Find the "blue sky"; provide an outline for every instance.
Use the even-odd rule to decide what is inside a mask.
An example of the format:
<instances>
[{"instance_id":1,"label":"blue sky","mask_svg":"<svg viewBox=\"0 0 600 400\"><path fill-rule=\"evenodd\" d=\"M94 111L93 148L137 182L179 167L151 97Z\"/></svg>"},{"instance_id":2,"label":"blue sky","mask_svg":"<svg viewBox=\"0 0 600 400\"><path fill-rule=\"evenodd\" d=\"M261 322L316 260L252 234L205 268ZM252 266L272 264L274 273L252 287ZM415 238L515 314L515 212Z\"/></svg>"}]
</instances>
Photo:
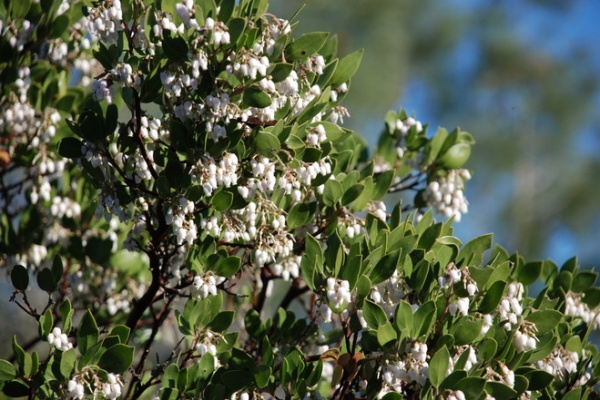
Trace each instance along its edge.
<instances>
[{"instance_id":1,"label":"blue sky","mask_svg":"<svg viewBox=\"0 0 600 400\"><path fill-rule=\"evenodd\" d=\"M578 47L592 49L593 68L600 71L600 1L592 0L572 1L567 9L551 9L527 2L515 0L509 0L502 4L509 10L515 33L537 51L549 53L570 63L581 62L574 55L574 49ZM597 246L600 235L600 219L590 217L590 224L594 224L590 230L597 233L594 237L579 238L565 226L557 226L552 235L544 254L560 264L576 254L585 254L588 259L600 259L600 253ZM463 239L471 238L481 234L494 231L496 227L487 225L490 219L483 216L493 210L496 199L474 198L468 189L467 195L471 200L470 212L456 227L456 234ZM417 114L421 120L430 122L431 126L452 126L459 121L442 121L428 105L428 95L426 85L415 79L410 79L404 92L411 95L399 98L397 105ZM476 46L467 38L460 44L452 55L456 63L456 79L467 79L470 70L477 61ZM590 124L580 132L574 145L579 153L588 157L600 157L600 127ZM486 0L452 0L451 7L460 7L464 13L476 13L480 7L488 6L493 2ZM510 176L497 184L510 187ZM600 111L600 93L595 101ZM600 180L589 184L600 184ZM502 238L495 237L501 242Z\"/></svg>"}]
</instances>

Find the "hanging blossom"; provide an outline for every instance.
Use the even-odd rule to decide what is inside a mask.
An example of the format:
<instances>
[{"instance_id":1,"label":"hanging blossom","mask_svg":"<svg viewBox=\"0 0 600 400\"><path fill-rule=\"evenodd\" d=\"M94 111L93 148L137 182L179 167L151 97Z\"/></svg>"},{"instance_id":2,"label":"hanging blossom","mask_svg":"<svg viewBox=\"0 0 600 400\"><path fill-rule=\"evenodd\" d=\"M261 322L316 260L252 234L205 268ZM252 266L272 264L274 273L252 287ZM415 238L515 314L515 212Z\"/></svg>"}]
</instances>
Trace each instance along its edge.
<instances>
[{"instance_id":1,"label":"hanging blossom","mask_svg":"<svg viewBox=\"0 0 600 400\"><path fill-rule=\"evenodd\" d=\"M58 350L66 351L72 348L73 344L68 341L68 336L62 332L60 328L56 327L52 331L47 337L47 340L50 344L52 346Z\"/></svg>"},{"instance_id":2,"label":"hanging blossom","mask_svg":"<svg viewBox=\"0 0 600 400\"><path fill-rule=\"evenodd\" d=\"M447 218L454 217L455 222L460 222L462 214L468 213L468 203L464 194L464 182L471 178L469 171L465 169L454 169L448 170L446 176L437 176L428 184L423 194L424 200L440 214Z\"/></svg>"},{"instance_id":3,"label":"hanging blossom","mask_svg":"<svg viewBox=\"0 0 600 400\"><path fill-rule=\"evenodd\" d=\"M80 400L84 398L85 394L85 389L83 384L82 383L75 380L69 380L67 384L67 396L72 399L76 399Z\"/></svg>"},{"instance_id":4,"label":"hanging blossom","mask_svg":"<svg viewBox=\"0 0 600 400\"><path fill-rule=\"evenodd\" d=\"M487 367L487 372L486 370L485 378L489 381L501 382L512 388L514 387L515 381L515 375L514 371L510 370L506 365L498 361L500 372L494 370L490 367Z\"/></svg>"},{"instance_id":5,"label":"hanging blossom","mask_svg":"<svg viewBox=\"0 0 600 400\"><path fill-rule=\"evenodd\" d=\"M469 295L469 296L473 296L478 290L477 284L470 275L467 266L460 269L452 262L446 266L444 275L438 277L438 283L442 289L447 289L451 287L455 284L461 282ZM452 316L454 316L458 313L464 316L468 315L470 303L470 297L460 297L449 304L449 311Z\"/></svg>"},{"instance_id":6,"label":"hanging blossom","mask_svg":"<svg viewBox=\"0 0 600 400\"><path fill-rule=\"evenodd\" d=\"M258 55L251 51L236 54L233 63L227 66L226 69L229 74L234 74L239 77L251 78L251 80L255 80L259 77L264 77L267 75L267 71L270 66L270 62L268 57Z\"/></svg>"},{"instance_id":7,"label":"hanging blossom","mask_svg":"<svg viewBox=\"0 0 600 400\"><path fill-rule=\"evenodd\" d=\"M70 379L67 384L67 398L80 400L85 398L85 391L87 387L94 399L98 398L98 396L102 396L105 399L114 400L122 396L123 383L120 376L113 373L109 373L106 378L106 381L102 381L99 376L91 373L91 371L88 371L81 374L78 374Z\"/></svg>"},{"instance_id":8,"label":"hanging blossom","mask_svg":"<svg viewBox=\"0 0 600 400\"><path fill-rule=\"evenodd\" d=\"M199 298L204 299L212 295L217 295L217 286L225 281L226 278L216 275L211 271L199 275L195 276L193 281L193 285L196 293Z\"/></svg>"},{"instance_id":9,"label":"hanging blossom","mask_svg":"<svg viewBox=\"0 0 600 400\"><path fill-rule=\"evenodd\" d=\"M332 307L336 309L339 309L345 306L352 301L350 287L348 281L344 280L337 280L331 277L327 279L327 292L326 290L327 299Z\"/></svg>"},{"instance_id":10,"label":"hanging blossom","mask_svg":"<svg viewBox=\"0 0 600 400\"><path fill-rule=\"evenodd\" d=\"M106 0L97 7L89 8L88 25L89 32L97 39L104 42L116 42L118 39L118 35L121 29L123 14L120 0Z\"/></svg>"},{"instance_id":11,"label":"hanging blossom","mask_svg":"<svg viewBox=\"0 0 600 400\"><path fill-rule=\"evenodd\" d=\"M499 321L504 321L503 328L508 331L515 331L512 340L513 345L517 352L522 352L536 349L538 340L537 335L537 330L536 325L522 318L523 309L522 302L524 289L523 284L513 282L508 285L507 295L503 297L498 306L496 311Z\"/></svg>"},{"instance_id":12,"label":"hanging blossom","mask_svg":"<svg viewBox=\"0 0 600 400\"><path fill-rule=\"evenodd\" d=\"M388 317L392 317L399 302L406 297L408 293L412 291L408 286L398 270L395 270L392 276L388 279L372 287L369 297L374 302L380 305L384 310Z\"/></svg>"},{"instance_id":13,"label":"hanging blossom","mask_svg":"<svg viewBox=\"0 0 600 400\"><path fill-rule=\"evenodd\" d=\"M592 311L587 304L582 301L583 296L582 294L569 291L565 297L565 315L581 318L586 324L590 325L594 329L600 329L600 312L597 308Z\"/></svg>"},{"instance_id":14,"label":"hanging blossom","mask_svg":"<svg viewBox=\"0 0 600 400\"><path fill-rule=\"evenodd\" d=\"M179 199L179 203L169 208L165 216L165 220L166 224L172 226L173 232L175 233L177 244L180 245L184 243L191 244L196 240L198 233L197 227L194 221L194 211L195 207L194 203L183 197Z\"/></svg>"},{"instance_id":15,"label":"hanging blossom","mask_svg":"<svg viewBox=\"0 0 600 400\"><path fill-rule=\"evenodd\" d=\"M551 374L564 382L568 380L569 374L573 374L577 372L580 359L578 352L572 352L567 350L561 345L559 345L545 358L536 362L534 366Z\"/></svg>"},{"instance_id":16,"label":"hanging blossom","mask_svg":"<svg viewBox=\"0 0 600 400\"><path fill-rule=\"evenodd\" d=\"M422 387L427 382L429 365L427 361L427 355L428 347L426 343L416 341L407 343L405 351L398 360L386 359L381 370L381 377L383 381L383 387L378 396L380 398L389 392L405 393L405 388L412 385Z\"/></svg>"},{"instance_id":17,"label":"hanging blossom","mask_svg":"<svg viewBox=\"0 0 600 400\"><path fill-rule=\"evenodd\" d=\"M228 27L221 21L215 21L213 18L209 17L206 19L204 28L209 31L212 31L212 35L210 37L210 43L216 46L224 45L230 43L230 36L228 31Z\"/></svg>"},{"instance_id":18,"label":"hanging blossom","mask_svg":"<svg viewBox=\"0 0 600 400\"><path fill-rule=\"evenodd\" d=\"M403 157L407 150L406 138L410 130L413 129L418 133L423 132L423 125L412 117L409 117L405 119L397 119L396 122L395 129L398 135L399 135L396 146L396 152L398 157L401 158Z\"/></svg>"},{"instance_id":19,"label":"hanging blossom","mask_svg":"<svg viewBox=\"0 0 600 400\"><path fill-rule=\"evenodd\" d=\"M215 370L221 366L221 363L217 356L217 346L221 341L225 341L222 335L217 333L207 330L201 334L201 338L197 341L196 348L201 358L204 354L208 353L213 356L214 366Z\"/></svg>"},{"instance_id":20,"label":"hanging blossom","mask_svg":"<svg viewBox=\"0 0 600 400\"><path fill-rule=\"evenodd\" d=\"M122 392L122 387L123 385L118 376L112 373L109 373L107 378L108 382L102 383L102 393L106 399L114 400L121 396Z\"/></svg>"},{"instance_id":21,"label":"hanging blossom","mask_svg":"<svg viewBox=\"0 0 600 400\"><path fill-rule=\"evenodd\" d=\"M195 14L194 1L192 0L184 0L184 1L175 5L176 12L183 22L186 28L199 30L200 26L195 18Z\"/></svg>"},{"instance_id":22,"label":"hanging blossom","mask_svg":"<svg viewBox=\"0 0 600 400\"><path fill-rule=\"evenodd\" d=\"M293 254L294 238L282 225L281 229L273 230L271 226L265 224L260 226L257 232L257 239L256 248L254 252L254 265L258 267L262 267L269 263L276 262L278 256L287 257Z\"/></svg>"},{"instance_id":23,"label":"hanging blossom","mask_svg":"<svg viewBox=\"0 0 600 400\"><path fill-rule=\"evenodd\" d=\"M467 358L462 369L469 372L478 361L476 350L474 347L468 345L466 346L457 346L457 351L454 356L450 356L448 368L446 372L446 376L453 372L456 364L463 354L467 352Z\"/></svg>"},{"instance_id":24,"label":"hanging blossom","mask_svg":"<svg viewBox=\"0 0 600 400\"><path fill-rule=\"evenodd\" d=\"M214 190L221 186L228 187L237 184L238 180L237 170L238 166L238 157L233 153L224 153L221 160L217 161L207 153L198 163L195 168L194 177L198 179L203 188L204 194L208 196L211 196Z\"/></svg>"},{"instance_id":25,"label":"hanging blossom","mask_svg":"<svg viewBox=\"0 0 600 400\"><path fill-rule=\"evenodd\" d=\"M113 99L114 91L110 83L107 79L95 79L92 84L92 93L94 100L99 101L105 101L111 105Z\"/></svg>"}]
</instances>

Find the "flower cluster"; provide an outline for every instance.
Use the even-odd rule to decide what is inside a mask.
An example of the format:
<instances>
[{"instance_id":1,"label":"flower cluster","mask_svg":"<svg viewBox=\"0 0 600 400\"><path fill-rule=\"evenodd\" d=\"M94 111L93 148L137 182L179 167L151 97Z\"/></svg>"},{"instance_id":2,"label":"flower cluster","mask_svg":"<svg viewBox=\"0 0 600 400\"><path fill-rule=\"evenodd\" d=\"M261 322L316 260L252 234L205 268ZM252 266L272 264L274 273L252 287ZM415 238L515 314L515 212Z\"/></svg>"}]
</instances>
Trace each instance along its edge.
<instances>
[{"instance_id":1,"label":"flower cluster","mask_svg":"<svg viewBox=\"0 0 600 400\"><path fill-rule=\"evenodd\" d=\"M457 351L455 355L450 357L449 362L448 368L446 372L446 376L453 372L458 361L466 352L467 357L462 368L466 371L470 371L477 363L478 361L476 349L473 346L467 345L457 347Z\"/></svg>"},{"instance_id":2,"label":"flower cluster","mask_svg":"<svg viewBox=\"0 0 600 400\"><path fill-rule=\"evenodd\" d=\"M407 294L411 291L406 284L399 271L396 270L389 279L371 288L370 297L374 302L382 306L387 315L391 317L400 301L405 298Z\"/></svg>"},{"instance_id":3,"label":"flower cluster","mask_svg":"<svg viewBox=\"0 0 600 400\"><path fill-rule=\"evenodd\" d=\"M464 169L454 169L447 171L446 176L438 176L428 183L423 195L424 200L439 213L445 217L453 217L455 221L460 222L462 214L468 213L468 203L464 195L464 182L471 178L469 171Z\"/></svg>"},{"instance_id":4,"label":"flower cluster","mask_svg":"<svg viewBox=\"0 0 600 400\"><path fill-rule=\"evenodd\" d=\"M67 393L68 398L73 399L83 399L85 395L85 389L82 383L78 382L74 380L69 380L67 384Z\"/></svg>"},{"instance_id":5,"label":"flower cluster","mask_svg":"<svg viewBox=\"0 0 600 400\"><path fill-rule=\"evenodd\" d=\"M403 158L407 150L406 137L410 130L413 129L417 133L423 132L423 126L420 121L415 120L413 117L408 117L404 119L399 118L396 120L395 129L398 136L398 140L396 146L396 151L398 158Z\"/></svg>"},{"instance_id":6,"label":"flower cluster","mask_svg":"<svg viewBox=\"0 0 600 400\"><path fill-rule=\"evenodd\" d=\"M101 391L105 398L112 400L116 399L121 396L122 392L122 385L123 385L118 376L112 373L108 373L107 382L102 383L101 387Z\"/></svg>"},{"instance_id":7,"label":"flower cluster","mask_svg":"<svg viewBox=\"0 0 600 400\"><path fill-rule=\"evenodd\" d=\"M105 399L114 400L122 396L123 383L120 376L109 372L106 377L106 381L102 381L98 375L89 372L78 375L67 381L66 394L69 399L74 399L81 400L85 398L87 388L94 398L98 398L100 396Z\"/></svg>"},{"instance_id":8,"label":"flower cluster","mask_svg":"<svg viewBox=\"0 0 600 400\"><path fill-rule=\"evenodd\" d=\"M194 210L195 206L194 203L183 197L179 199L179 204L168 209L165 218L166 224L172 226L178 246L184 243L192 244L197 236L197 227L193 220Z\"/></svg>"},{"instance_id":9,"label":"flower cluster","mask_svg":"<svg viewBox=\"0 0 600 400\"><path fill-rule=\"evenodd\" d=\"M193 282L194 287L198 297L203 299L209 296L217 294L217 286L225 281L225 278L216 275L211 271L195 276Z\"/></svg>"},{"instance_id":10,"label":"flower cluster","mask_svg":"<svg viewBox=\"0 0 600 400\"><path fill-rule=\"evenodd\" d=\"M503 363L499 362L499 367L500 371L499 372L493 369L488 367L486 373L486 377L488 381L499 382L503 383L512 388L514 387L515 383L515 374L508 366Z\"/></svg>"},{"instance_id":11,"label":"flower cluster","mask_svg":"<svg viewBox=\"0 0 600 400\"><path fill-rule=\"evenodd\" d=\"M428 348L427 344L415 341L407 343L404 356L399 360L395 361L391 360L386 360L381 372L382 379L384 384L383 390L378 395L382 397L389 392L405 393L405 389L410 386L423 386L427 380L429 368L427 352Z\"/></svg>"},{"instance_id":12,"label":"flower cluster","mask_svg":"<svg viewBox=\"0 0 600 400\"><path fill-rule=\"evenodd\" d=\"M111 0L100 3L100 7L94 7L89 9L88 26L89 31L93 36L102 41L115 42L118 40L118 33L120 32L122 23L123 13L120 0Z\"/></svg>"},{"instance_id":13,"label":"flower cluster","mask_svg":"<svg viewBox=\"0 0 600 400\"><path fill-rule=\"evenodd\" d=\"M61 329L56 326L48 336L47 340L50 344L52 346L57 350L66 351L72 348L73 344L69 342L67 334L62 333Z\"/></svg>"},{"instance_id":14,"label":"flower cluster","mask_svg":"<svg viewBox=\"0 0 600 400\"><path fill-rule=\"evenodd\" d=\"M330 306L334 309L339 310L343 308L352 301L352 298L349 286L349 282L345 280L337 280L334 278L327 278L327 288L326 295Z\"/></svg>"},{"instance_id":15,"label":"flower cluster","mask_svg":"<svg viewBox=\"0 0 600 400\"><path fill-rule=\"evenodd\" d=\"M591 310L587 304L582 301L583 295L569 291L565 297L565 315L580 318L594 329L600 329L600 315L597 311Z\"/></svg>"},{"instance_id":16,"label":"flower cluster","mask_svg":"<svg viewBox=\"0 0 600 400\"><path fill-rule=\"evenodd\" d=\"M449 304L449 313L454 316L458 312L465 317L469 313L470 297L479 291L476 283L470 275L467 268L458 269L452 261L446 266L444 275L438 277L438 283L440 287L446 289L457 283L461 282L464 288L469 296L457 298L456 301Z\"/></svg>"},{"instance_id":17,"label":"flower cluster","mask_svg":"<svg viewBox=\"0 0 600 400\"><path fill-rule=\"evenodd\" d=\"M127 313L131 310L131 305L129 297L129 293L127 290L123 290L117 295L112 295L106 299L106 304L107 310L110 315L114 315L121 311Z\"/></svg>"},{"instance_id":18,"label":"flower cluster","mask_svg":"<svg viewBox=\"0 0 600 400\"><path fill-rule=\"evenodd\" d=\"M577 372L580 357L578 353L569 351L559 345L552 353L542 360L536 362L536 367L558 377L560 379L564 381L568 379L569 374L573 374Z\"/></svg>"},{"instance_id":19,"label":"flower cluster","mask_svg":"<svg viewBox=\"0 0 600 400\"><path fill-rule=\"evenodd\" d=\"M233 153L225 153L218 162L208 154L206 154L203 160L200 160L196 167L198 181L202 186L205 195L210 196L217 188L222 187L228 188L237 183L238 179L237 171L238 167L238 157Z\"/></svg>"},{"instance_id":20,"label":"flower cluster","mask_svg":"<svg viewBox=\"0 0 600 400\"><path fill-rule=\"evenodd\" d=\"M209 330L202 333L200 338L196 344L196 351L198 351L199 355L202 356L207 353L213 356L214 364L214 368L218 368L221 364L217 356L217 345L225 339L219 334L213 332Z\"/></svg>"},{"instance_id":21,"label":"flower cluster","mask_svg":"<svg viewBox=\"0 0 600 400\"><path fill-rule=\"evenodd\" d=\"M81 212L81 206L70 198L64 198L57 196L52 199L52 204L50 208L50 211L53 216L57 218L61 218L65 217L70 218L75 218L80 216Z\"/></svg>"}]
</instances>

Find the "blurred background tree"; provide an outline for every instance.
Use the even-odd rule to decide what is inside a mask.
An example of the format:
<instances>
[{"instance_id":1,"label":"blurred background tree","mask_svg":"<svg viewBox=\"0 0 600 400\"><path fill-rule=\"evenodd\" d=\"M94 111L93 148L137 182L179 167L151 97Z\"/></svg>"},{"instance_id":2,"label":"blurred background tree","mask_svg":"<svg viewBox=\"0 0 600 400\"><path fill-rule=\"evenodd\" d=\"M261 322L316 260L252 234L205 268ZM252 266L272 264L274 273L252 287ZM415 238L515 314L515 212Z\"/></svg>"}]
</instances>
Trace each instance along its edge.
<instances>
[{"instance_id":1,"label":"blurred background tree","mask_svg":"<svg viewBox=\"0 0 600 400\"><path fill-rule=\"evenodd\" d=\"M389 108L402 107L435 129L438 125L457 126L474 134L477 144L467 167L475 171L466 196L472 200L470 211L456 227L458 235L464 239L494 231L496 241L511 251L517 249L528 258L549 257L560 263L577 254L583 266L597 266L600 258L600 99L600 28L596 19L600 12L600 3L592 1L513 0L425 1L375 0L349 2L342 0L308 0L299 17L303 31L326 30L338 33L340 54L362 47L367 50L345 103L352 116L346 124L366 135L374 147L383 115ZM273 1L270 8L276 15L291 17L306 1Z\"/></svg>"}]
</instances>

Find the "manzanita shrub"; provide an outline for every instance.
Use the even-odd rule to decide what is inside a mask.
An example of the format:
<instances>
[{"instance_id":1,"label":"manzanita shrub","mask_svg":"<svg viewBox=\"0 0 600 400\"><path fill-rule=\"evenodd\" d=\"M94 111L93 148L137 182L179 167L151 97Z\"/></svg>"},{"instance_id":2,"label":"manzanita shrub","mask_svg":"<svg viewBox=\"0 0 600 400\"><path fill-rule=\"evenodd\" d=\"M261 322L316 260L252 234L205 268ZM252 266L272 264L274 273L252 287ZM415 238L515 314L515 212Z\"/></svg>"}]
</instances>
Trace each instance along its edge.
<instances>
[{"instance_id":1,"label":"manzanita shrub","mask_svg":"<svg viewBox=\"0 0 600 400\"><path fill-rule=\"evenodd\" d=\"M0 361L0 388L4 396L44 399L413 399L597 398L598 352L589 335L600 326L597 273L580 270L574 258L560 268L550 261L530 262L493 244L489 234L464 244L453 235L452 223L468 210L463 188L470 175L463 167L471 152L472 136L460 130L428 132L428 128L403 111L388 113L377 150L369 155L364 138L341 125L349 112L341 105L361 60L362 50L338 58L336 36L323 32L294 35L295 22L268 14L266 0L61 0L1 0L0 5L0 197L1 219L0 264L15 288L9 300L40 325L34 340L14 337L11 355ZM388 211L383 202L402 199Z\"/></svg>"}]
</instances>

